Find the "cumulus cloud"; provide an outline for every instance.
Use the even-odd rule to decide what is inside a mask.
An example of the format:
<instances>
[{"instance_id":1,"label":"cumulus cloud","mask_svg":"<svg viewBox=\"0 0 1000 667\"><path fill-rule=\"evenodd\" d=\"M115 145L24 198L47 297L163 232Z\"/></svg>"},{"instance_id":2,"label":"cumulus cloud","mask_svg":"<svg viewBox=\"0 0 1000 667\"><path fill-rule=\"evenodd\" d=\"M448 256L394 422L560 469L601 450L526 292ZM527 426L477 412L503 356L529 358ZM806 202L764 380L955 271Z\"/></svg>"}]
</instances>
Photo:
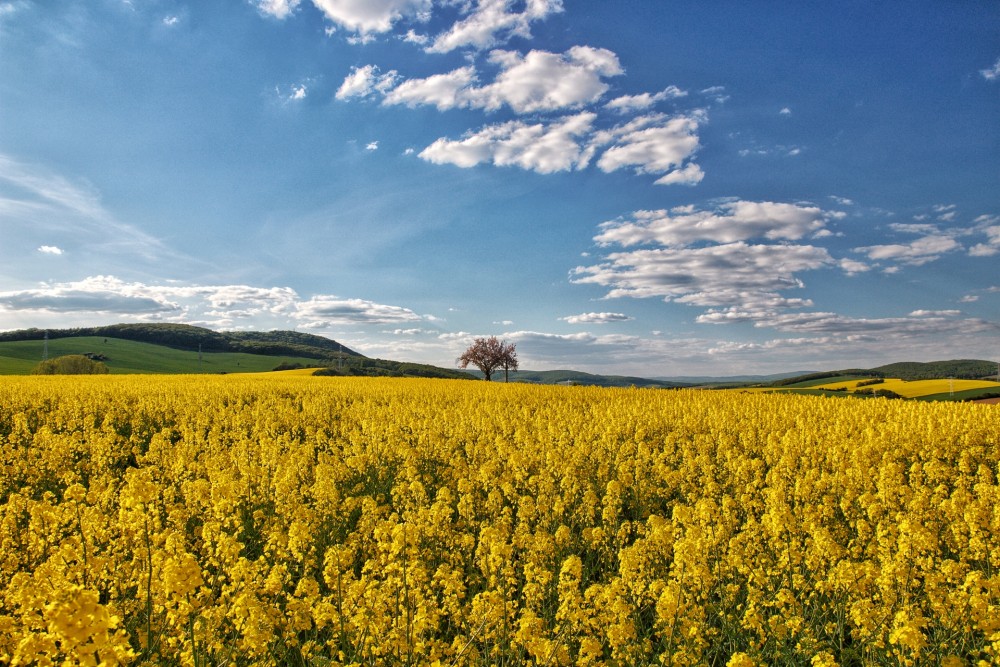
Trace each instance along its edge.
<instances>
[{"instance_id":1,"label":"cumulus cloud","mask_svg":"<svg viewBox=\"0 0 1000 667\"><path fill-rule=\"evenodd\" d=\"M622 313L606 312L589 312L571 316L564 317L560 319L571 324L602 324L629 321L635 319Z\"/></svg>"},{"instance_id":2,"label":"cumulus cloud","mask_svg":"<svg viewBox=\"0 0 1000 667\"><path fill-rule=\"evenodd\" d=\"M637 118L625 124L596 134L593 140L595 146L610 144L610 148L606 149L597 162L598 167L607 173L631 166L639 174L665 174L657 182L661 184L682 183L697 183L704 177L701 169L694 166L682 166L699 148L698 128L700 117L695 115L670 117L659 114L652 114Z\"/></svg>"},{"instance_id":3,"label":"cumulus cloud","mask_svg":"<svg viewBox=\"0 0 1000 667\"><path fill-rule=\"evenodd\" d=\"M660 101L685 97L688 93L675 86L671 85L665 89L655 94L645 93L634 95L623 95L612 100L605 105L606 108L622 113L626 113L638 111L644 111Z\"/></svg>"},{"instance_id":4,"label":"cumulus cloud","mask_svg":"<svg viewBox=\"0 0 1000 667\"><path fill-rule=\"evenodd\" d=\"M577 108L598 100L609 89L603 78L623 74L616 55L608 50L576 45L562 54L533 50L524 55L511 51L495 50L490 55L490 62L500 67L500 72L492 83L482 86L474 86L478 78L475 68L470 66L425 78L404 81L386 95L383 104L433 105L440 109L465 107L494 110L507 106L519 114Z\"/></svg>"},{"instance_id":5,"label":"cumulus cloud","mask_svg":"<svg viewBox=\"0 0 1000 667\"><path fill-rule=\"evenodd\" d=\"M350 73L345 79L335 94L336 98L341 100L356 97L367 97L375 93L385 93L395 85L399 74L394 70L382 74L377 66L371 65L366 65L362 67L353 67Z\"/></svg>"},{"instance_id":6,"label":"cumulus cloud","mask_svg":"<svg viewBox=\"0 0 1000 667\"><path fill-rule=\"evenodd\" d=\"M771 321L783 312L813 307L812 300L785 295L786 291L805 287L798 275L807 271L837 267L849 275L871 270L866 264L852 260L835 260L825 248L796 242L822 235L830 221L842 218L845 214L802 203L798 204L728 200L704 210L689 204L668 210L637 211L626 217L603 223L594 239L600 247L616 246L625 250L610 253L598 263L574 268L570 278L573 283L601 285L607 289L605 298L656 298L706 309L695 320L703 324Z\"/></svg>"},{"instance_id":7,"label":"cumulus cloud","mask_svg":"<svg viewBox=\"0 0 1000 667\"><path fill-rule=\"evenodd\" d=\"M909 243L876 245L855 248L854 251L866 254L872 261L891 261L913 266L919 266L938 259L941 255L961 248L960 244L954 239L948 236L937 234L919 238Z\"/></svg>"},{"instance_id":8,"label":"cumulus cloud","mask_svg":"<svg viewBox=\"0 0 1000 667\"><path fill-rule=\"evenodd\" d=\"M533 124L514 121L486 127L459 140L438 139L418 155L423 159L436 164L452 164L466 169L482 163L491 163L498 166L516 166L541 173L552 173L585 166L589 158L579 138L590 132L595 116L587 111L549 123L542 122Z\"/></svg>"},{"instance_id":9,"label":"cumulus cloud","mask_svg":"<svg viewBox=\"0 0 1000 667\"><path fill-rule=\"evenodd\" d=\"M99 276L72 283L46 284L34 289L0 292L0 309L10 311L87 312L110 313L128 315L173 314L179 313L183 310L179 304L170 300L168 295L149 290L143 285L136 283L126 283L113 277Z\"/></svg>"},{"instance_id":10,"label":"cumulus cloud","mask_svg":"<svg viewBox=\"0 0 1000 667\"><path fill-rule=\"evenodd\" d=\"M713 246L647 249L609 254L605 263L578 267L572 271L573 282L609 287L607 298L630 297L638 298L659 297L667 300L703 306L736 305L749 299L774 300L778 291L803 287L796 273L823 268L834 264L834 260L825 249L807 245L752 245L741 241Z\"/></svg>"},{"instance_id":11,"label":"cumulus cloud","mask_svg":"<svg viewBox=\"0 0 1000 667\"><path fill-rule=\"evenodd\" d=\"M432 7L432 0L313 0L313 4L332 22L349 30L364 35L371 33L383 33L389 31L398 20L405 19L423 20L427 18Z\"/></svg>"},{"instance_id":12,"label":"cumulus cloud","mask_svg":"<svg viewBox=\"0 0 1000 667\"><path fill-rule=\"evenodd\" d=\"M279 326L299 326L305 328L319 328L341 324L402 324L432 320L427 316L420 316L408 308L356 298L343 298L331 295L317 295L304 299L289 287L259 287L244 285L187 285L174 283L152 285L139 282L128 282L113 276L92 276L79 281L64 283L47 283L32 289L0 292L0 310L57 313L91 313L127 316L140 320L203 321L222 326L230 326L241 321L259 322L270 321Z\"/></svg>"},{"instance_id":13,"label":"cumulus cloud","mask_svg":"<svg viewBox=\"0 0 1000 667\"><path fill-rule=\"evenodd\" d=\"M530 39L530 26L532 22L544 19L551 14L563 11L562 0L529 0L525 4L524 11L513 11L514 0L479 0L476 4L470 7L467 15L435 38L432 44L427 48L428 52L444 53L463 47L472 47L480 50L492 47L498 43L514 36Z\"/></svg>"},{"instance_id":14,"label":"cumulus cloud","mask_svg":"<svg viewBox=\"0 0 1000 667\"><path fill-rule=\"evenodd\" d=\"M978 223L975 232L984 234L987 238L985 242L976 244L969 249L969 255L976 257L985 257L1000 254L1000 224L990 224L993 223L1000 223L1000 218L993 216L981 216L975 221Z\"/></svg>"},{"instance_id":15,"label":"cumulus cloud","mask_svg":"<svg viewBox=\"0 0 1000 667\"><path fill-rule=\"evenodd\" d=\"M54 255L56 256L64 254L64 251L60 248L56 246L42 245L36 251L43 254Z\"/></svg>"},{"instance_id":16,"label":"cumulus cloud","mask_svg":"<svg viewBox=\"0 0 1000 667\"><path fill-rule=\"evenodd\" d=\"M266 15L279 19L285 19L293 13L299 4L301 0L250 0L252 5L256 6L260 13Z\"/></svg>"},{"instance_id":17,"label":"cumulus cloud","mask_svg":"<svg viewBox=\"0 0 1000 667\"><path fill-rule=\"evenodd\" d=\"M381 304L358 298L346 299L331 296L316 296L297 304L293 315L296 319L327 324L363 323L368 324L388 324L420 321L422 318L412 310L403 307Z\"/></svg>"},{"instance_id":18,"label":"cumulus cloud","mask_svg":"<svg viewBox=\"0 0 1000 667\"><path fill-rule=\"evenodd\" d=\"M411 79L405 81L386 93L383 104L390 105L403 104L410 107L422 105L431 105L443 110L471 105L470 89L476 78L475 67L467 66L447 73L434 75L423 79Z\"/></svg>"},{"instance_id":19,"label":"cumulus cloud","mask_svg":"<svg viewBox=\"0 0 1000 667\"><path fill-rule=\"evenodd\" d=\"M636 211L628 218L606 222L600 225L601 232L593 239L601 246L616 244L624 247L653 243L665 246L687 246L699 241L709 241L722 244L753 239L782 240L798 240L821 231L830 220L843 217L842 213L826 211L814 206L771 202L738 201L723 203L711 210L697 210L692 207L678 207L670 210Z\"/></svg>"}]
</instances>

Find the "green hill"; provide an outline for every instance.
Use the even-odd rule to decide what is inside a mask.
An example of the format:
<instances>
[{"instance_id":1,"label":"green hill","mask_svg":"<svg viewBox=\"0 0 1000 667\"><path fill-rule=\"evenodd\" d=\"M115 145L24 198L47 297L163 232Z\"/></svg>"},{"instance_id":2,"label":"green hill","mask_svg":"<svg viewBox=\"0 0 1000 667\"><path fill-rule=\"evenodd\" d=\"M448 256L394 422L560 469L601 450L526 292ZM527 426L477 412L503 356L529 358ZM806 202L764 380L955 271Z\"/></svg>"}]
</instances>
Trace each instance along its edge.
<instances>
[{"instance_id":1,"label":"green hill","mask_svg":"<svg viewBox=\"0 0 1000 667\"><path fill-rule=\"evenodd\" d=\"M953 377L959 379L978 379L995 376L997 372L997 362L990 361L961 359L955 360L928 362L898 362L870 369L874 373L884 377L897 378L909 381L925 379L932 379Z\"/></svg>"},{"instance_id":2,"label":"green hill","mask_svg":"<svg viewBox=\"0 0 1000 667\"><path fill-rule=\"evenodd\" d=\"M203 352L200 356L197 351L182 350L161 345L109 337L73 337L48 340L48 355L50 359L65 355L82 354L104 362L112 374L129 373L222 373L270 371L281 365L292 366L325 366L330 362L322 359L288 355L277 356L239 352ZM0 374L28 374L41 361L45 343L39 339L0 342Z\"/></svg>"},{"instance_id":3,"label":"green hill","mask_svg":"<svg viewBox=\"0 0 1000 667\"><path fill-rule=\"evenodd\" d=\"M83 355L105 363L112 374L133 373L162 373L167 374L260 372L297 368L326 368L320 373L327 375L460 378L468 380L471 376L464 372L427 365L368 358L333 340L314 335L291 331L253 332L217 332L199 327L171 324L124 324L103 327L48 331L49 338L46 343L44 330L34 329L0 333L0 375L30 374L46 353L49 359L67 355Z\"/></svg>"},{"instance_id":4,"label":"green hill","mask_svg":"<svg viewBox=\"0 0 1000 667\"><path fill-rule=\"evenodd\" d=\"M965 379L976 379L993 378L997 376L997 362L982 360L964 360L956 360L925 362L898 362L868 369L848 369L815 373L782 379L771 383L771 387L802 388L834 382L865 378L896 378L907 381L948 378Z\"/></svg>"},{"instance_id":5,"label":"green hill","mask_svg":"<svg viewBox=\"0 0 1000 667\"><path fill-rule=\"evenodd\" d=\"M30 329L0 333L0 343L22 341L42 341L47 333L50 339L58 339L88 337L112 338L153 344L188 351L247 353L256 355L297 357L317 359L333 359L343 355L355 357L363 356L336 341L316 335L290 331L252 332L218 332L206 328L180 324L138 323L134 324L119 324L101 327L52 330Z\"/></svg>"}]
</instances>

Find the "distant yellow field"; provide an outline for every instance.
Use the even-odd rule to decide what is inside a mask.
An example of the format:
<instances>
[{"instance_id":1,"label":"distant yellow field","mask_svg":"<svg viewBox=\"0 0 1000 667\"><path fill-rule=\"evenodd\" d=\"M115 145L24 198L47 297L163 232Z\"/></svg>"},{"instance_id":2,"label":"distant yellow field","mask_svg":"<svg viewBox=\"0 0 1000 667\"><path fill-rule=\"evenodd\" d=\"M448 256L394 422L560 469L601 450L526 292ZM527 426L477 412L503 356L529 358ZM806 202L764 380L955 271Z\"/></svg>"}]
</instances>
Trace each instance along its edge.
<instances>
[{"instance_id":1,"label":"distant yellow field","mask_svg":"<svg viewBox=\"0 0 1000 667\"><path fill-rule=\"evenodd\" d=\"M887 379L882 383L869 386L873 389L883 389L888 390L907 398L914 398L951 392L958 392L977 389L995 388L1000 390L1000 383L992 381L956 379L952 380L944 379L909 381L898 379ZM855 391L859 382L863 382L865 380L853 380L846 382L842 381L817 386L816 389L834 390L846 387L849 392Z\"/></svg>"}]
</instances>

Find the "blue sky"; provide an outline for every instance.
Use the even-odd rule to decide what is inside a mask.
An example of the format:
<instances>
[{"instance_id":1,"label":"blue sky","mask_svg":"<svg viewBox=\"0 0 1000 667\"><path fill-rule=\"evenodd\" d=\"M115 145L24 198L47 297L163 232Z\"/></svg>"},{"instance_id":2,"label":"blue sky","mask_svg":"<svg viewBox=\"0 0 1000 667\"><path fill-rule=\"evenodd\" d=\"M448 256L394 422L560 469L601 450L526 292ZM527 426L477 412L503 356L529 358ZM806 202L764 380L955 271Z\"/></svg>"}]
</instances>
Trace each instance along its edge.
<instances>
[{"instance_id":1,"label":"blue sky","mask_svg":"<svg viewBox=\"0 0 1000 667\"><path fill-rule=\"evenodd\" d=\"M0 1L0 329L73 327L136 321L184 322L219 329L295 329L331 337L370 356L451 365L474 337L495 334L516 343L523 366L652 376L754 373L876 365L892 361L1000 357L1000 3L978 1L878 3L537 0L102 0L63 2Z\"/></svg>"}]
</instances>

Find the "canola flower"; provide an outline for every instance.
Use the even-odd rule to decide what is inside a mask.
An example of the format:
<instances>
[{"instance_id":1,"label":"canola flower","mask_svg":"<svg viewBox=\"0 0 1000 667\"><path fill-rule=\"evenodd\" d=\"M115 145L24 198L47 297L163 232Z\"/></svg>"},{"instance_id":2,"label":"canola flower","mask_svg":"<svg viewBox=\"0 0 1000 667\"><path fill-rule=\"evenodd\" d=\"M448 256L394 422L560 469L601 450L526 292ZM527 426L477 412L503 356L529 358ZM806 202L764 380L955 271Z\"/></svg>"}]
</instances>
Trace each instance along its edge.
<instances>
[{"instance_id":1,"label":"canola flower","mask_svg":"<svg viewBox=\"0 0 1000 667\"><path fill-rule=\"evenodd\" d=\"M1000 661L1000 423L995 407L722 392L544 387L430 380L286 377L110 377L95 378L5 378L0 385L0 663L18 665L176 664L479 665L989 665Z\"/></svg>"}]
</instances>

